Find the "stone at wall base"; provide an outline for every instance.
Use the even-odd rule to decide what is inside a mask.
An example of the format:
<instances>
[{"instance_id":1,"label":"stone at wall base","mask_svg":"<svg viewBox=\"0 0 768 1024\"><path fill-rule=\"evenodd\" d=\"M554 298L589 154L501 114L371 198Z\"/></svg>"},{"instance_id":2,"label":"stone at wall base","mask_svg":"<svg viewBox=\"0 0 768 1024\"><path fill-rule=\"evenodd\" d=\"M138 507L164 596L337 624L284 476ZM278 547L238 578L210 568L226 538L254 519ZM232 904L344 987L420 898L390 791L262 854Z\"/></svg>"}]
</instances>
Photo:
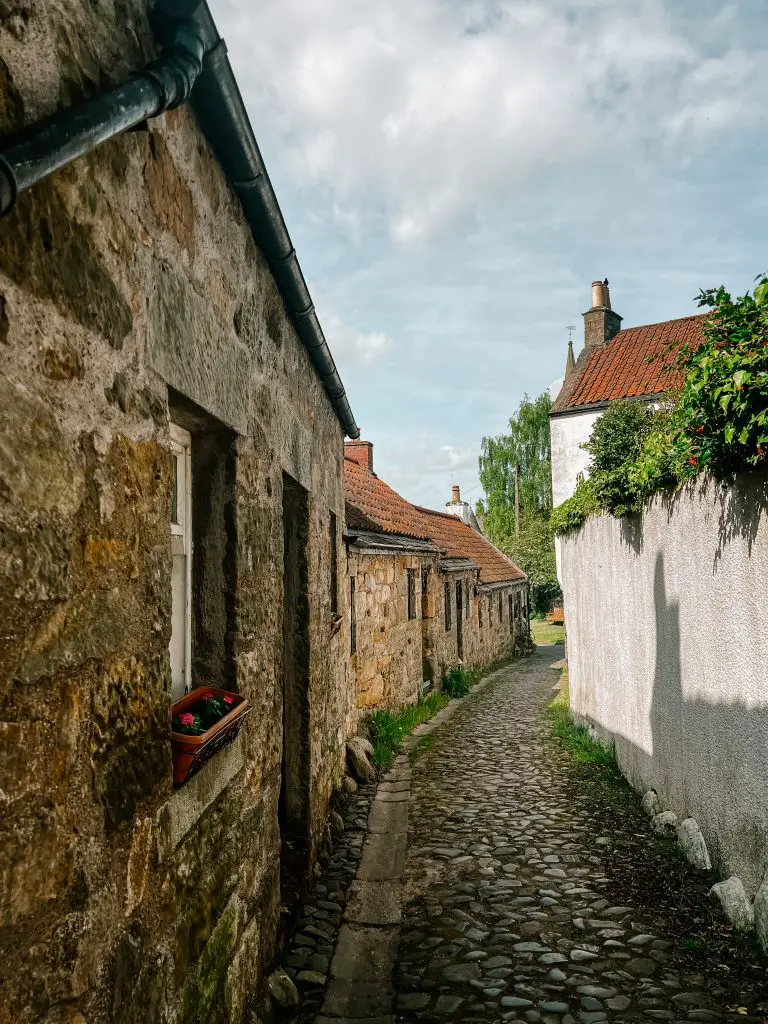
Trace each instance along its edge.
<instances>
[{"instance_id":1,"label":"stone at wall base","mask_svg":"<svg viewBox=\"0 0 768 1024\"><path fill-rule=\"evenodd\" d=\"M656 791L652 789L646 792L643 797L641 803L642 809L648 816L652 818L658 815L662 812L662 807Z\"/></svg>"},{"instance_id":2,"label":"stone at wall base","mask_svg":"<svg viewBox=\"0 0 768 1024\"><path fill-rule=\"evenodd\" d=\"M693 866L703 870L710 870L712 866L704 838L695 819L687 818L681 822L677 828L677 834L678 842L685 857Z\"/></svg>"},{"instance_id":3,"label":"stone at wall base","mask_svg":"<svg viewBox=\"0 0 768 1024\"><path fill-rule=\"evenodd\" d=\"M663 811L653 817L651 823L654 832L661 835L675 835L678 822L677 815L671 811Z\"/></svg>"},{"instance_id":4,"label":"stone at wall base","mask_svg":"<svg viewBox=\"0 0 768 1024\"><path fill-rule=\"evenodd\" d=\"M370 745L360 737L353 737L347 743L347 762L351 774L358 782L367 783L375 781L376 775L375 769L369 760L367 749Z\"/></svg>"},{"instance_id":5,"label":"stone at wall base","mask_svg":"<svg viewBox=\"0 0 768 1024\"><path fill-rule=\"evenodd\" d=\"M732 876L727 879L714 885L710 891L710 895L718 899L725 915L737 931L748 931L754 926L754 911L741 881L738 877Z\"/></svg>"},{"instance_id":6,"label":"stone at wall base","mask_svg":"<svg viewBox=\"0 0 768 1024\"><path fill-rule=\"evenodd\" d=\"M343 788L346 793L352 795L358 792L358 787L356 781L350 776L345 776L343 783Z\"/></svg>"},{"instance_id":7,"label":"stone at wall base","mask_svg":"<svg viewBox=\"0 0 768 1024\"><path fill-rule=\"evenodd\" d=\"M290 977L281 969L277 969L269 976L267 984L270 995L276 1004L286 1011L293 1011L298 1009L300 1001L298 991Z\"/></svg>"},{"instance_id":8,"label":"stone at wall base","mask_svg":"<svg viewBox=\"0 0 768 1024\"><path fill-rule=\"evenodd\" d=\"M757 893L754 903L754 923L756 932L762 948L764 952L768 953L768 881L764 881Z\"/></svg>"}]
</instances>

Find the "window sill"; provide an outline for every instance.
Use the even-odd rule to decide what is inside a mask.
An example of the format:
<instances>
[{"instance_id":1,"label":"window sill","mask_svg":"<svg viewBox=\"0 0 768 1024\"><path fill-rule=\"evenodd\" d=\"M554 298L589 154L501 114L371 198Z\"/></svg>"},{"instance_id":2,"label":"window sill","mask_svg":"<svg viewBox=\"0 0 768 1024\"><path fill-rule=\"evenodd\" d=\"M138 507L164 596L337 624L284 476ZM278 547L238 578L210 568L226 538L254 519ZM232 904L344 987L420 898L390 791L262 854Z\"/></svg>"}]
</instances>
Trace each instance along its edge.
<instances>
[{"instance_id":1,"label":"window sill","mask_svg":"<svg viewBox=\"0 0 768 1024\"><path fill-rule=\"evenodd\" d=\"M161 806L156 815L158 857L160 864L170 856L210 806L219 796L245 765L245 733L241 732L229 746L220 751L181 787L174 790L166 803Z\"/></svg>"}]
</instances>

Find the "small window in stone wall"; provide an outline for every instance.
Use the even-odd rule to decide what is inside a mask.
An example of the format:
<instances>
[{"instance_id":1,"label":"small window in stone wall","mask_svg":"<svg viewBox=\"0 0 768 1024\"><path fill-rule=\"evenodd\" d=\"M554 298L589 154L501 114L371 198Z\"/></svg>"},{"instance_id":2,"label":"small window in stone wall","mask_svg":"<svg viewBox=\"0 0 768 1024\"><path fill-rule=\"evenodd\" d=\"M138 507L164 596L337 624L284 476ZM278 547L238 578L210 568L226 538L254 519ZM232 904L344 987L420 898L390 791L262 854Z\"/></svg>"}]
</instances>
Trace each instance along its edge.
<instances>
[{"instance_id":1,"label":"small window in stone wall","mask_svg":"<svg viewBox=\"0 0 768 1024\"><path fill-rule=\"evenodd\" d=\"M356 612L355 605L356 583L355 577L350 577L350 653L355 655L357 647L356 626Z\"/></svg>"},{"instance_id":2,"label":"small window in stone wall","mask_svg":"<svg viewBox=\"0 0 768 1024\"><path fill-rule=\"evenodd\" d=\"M499 591L498 596L498 615L499 623L501 624L503 620L503 595L501 591Z\"/></svg>"},{"instance_id":3,"label":"small window in stone wall","mask_svg":"<svg viewBox=\"0 0 768 1024\"><path fill-rule=\"evenodd\" d=\"M172 614L170 648L172 687L172 700L177 700L192 688L192 614L191 601L192 579L192 489L191 436L189 432L171 422L170 431L172 459L171 530L172 558Z\"/></svg>"},{"instance_id":4,"label":"small window in stone wall","mask_svg":"<svg viewBox=\"0 0 768 1024\"><path fill-rule=\"evenodd\" d=\"M331 613L333 617L337 617L339 608L338 591L338 548L337 525L337 518L335 513L331 510L330 514L329 531L330 555L330 563Z\"/></svg>"},{"instance_id":5,"label":"small window in stone wall","mask_svg":"<svg viewBox=\"0 0 768 1024\"><path fill-rule=\"evenodd\" d=\"M470 615L471 607L470 587L468 582L465 583L464 615L465 619L469 619Z\"/></svg>"},{"instance_id":6,"label":"small window in stone wall","mask_svg":"<svg viewBox=\"0 0 768 1024\"><path fill-rule=\"evenodd\" d=\"M450 631L451 627L451 589L450 584L445 583L444 588L444 603L445 625L445 631Z\"/></svg>"},{"instance_id":7,"label":"small window in stone wall","mask_svg":"<svg viewBox=\"0 0 768 1024\"><path fill-rule=\"evenodd\" d=\"M412 569L407 569L407 616L408 620L412 620L417 617L416 606L416 570Z\"/></svg>"},{"instance_id":8,"label":"small window in stone wall","mask_svg":"<svg viewBox=\"0 0 768 1024\"><path fill-rule=\"evenodd\" d=\"M483 617L482 598L478 596L478 619L479 629L482 630L483 628Z\"/></svg>"},{"instance_id":9,"label":"small window in stone wall","mask_svg":"<svg viewBox=\"0 0 768 1024\"><path fill-rule=\"evenodd\" d=\"M429 568L422 568L421 573L421 596L422 618L431 618L434 614L434 609L430 608L429 593Z\"/></svg>"}]
</instances>

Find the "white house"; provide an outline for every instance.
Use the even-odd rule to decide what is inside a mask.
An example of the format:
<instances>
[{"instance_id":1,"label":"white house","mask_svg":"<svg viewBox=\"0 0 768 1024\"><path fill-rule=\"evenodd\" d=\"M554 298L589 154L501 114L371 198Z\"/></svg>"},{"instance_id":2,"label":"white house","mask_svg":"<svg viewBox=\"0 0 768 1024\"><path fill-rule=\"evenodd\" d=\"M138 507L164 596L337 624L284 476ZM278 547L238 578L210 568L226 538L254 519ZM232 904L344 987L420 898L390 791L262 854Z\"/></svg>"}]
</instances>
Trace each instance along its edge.
<instances>
[{"instance_id":1,"label":"white house","mask_svg":"<svg viewBox=\"0 0 768 1024\"><path fill-rule=\"evenodd\" d=\"M667 391L682 384L682 377L673 362L681 347L699 342L704 315L698 315L644 326L620 329L622 318L612 310L608 280L592 283L592 306L584 315L584 347L575 362L570 341L564 382L550 412L550 425L553 502L555 507L574 493L579 474L587 472L589 456L582 446L589 438L594 424L612 401L629 398L654 402Z\"/></svg>"}]
</instances>

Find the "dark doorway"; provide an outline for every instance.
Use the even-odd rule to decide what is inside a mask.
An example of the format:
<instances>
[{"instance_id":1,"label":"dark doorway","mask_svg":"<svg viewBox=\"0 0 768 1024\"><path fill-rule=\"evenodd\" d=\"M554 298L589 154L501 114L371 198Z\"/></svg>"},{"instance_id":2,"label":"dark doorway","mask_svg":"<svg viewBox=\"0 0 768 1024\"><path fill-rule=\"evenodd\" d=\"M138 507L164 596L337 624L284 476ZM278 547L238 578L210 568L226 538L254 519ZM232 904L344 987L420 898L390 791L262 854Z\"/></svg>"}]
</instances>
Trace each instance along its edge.
<instances>
[{"instance_id":1,"label":"dark doorway","mask_svg":"<svg viewBox=\"0 0 768 1024\"><path fill-rule=\"evenodd\" d=\"M283 474L284 567L283 572L283 733L281 787L279 806L279 822L281 833L281 897L284 906L290 906L298 898L300 881L304 873L308 849L307 834L309 791L309 621L307 548L309 517L308 492L287 475Z\"/></svg>"},{"instance_id":2,"label":"dark doorway","mask_svg":"<svg viewBox=\"0 0 768 1024\"><path fill-rule=\"evenodd\" d=\"M459 660L463 660L463 616L462 612L463 602L463 583L459 581L455 584L456 600L456 613L457 635L457 656Z\"/></svg>"}]
</instances>

